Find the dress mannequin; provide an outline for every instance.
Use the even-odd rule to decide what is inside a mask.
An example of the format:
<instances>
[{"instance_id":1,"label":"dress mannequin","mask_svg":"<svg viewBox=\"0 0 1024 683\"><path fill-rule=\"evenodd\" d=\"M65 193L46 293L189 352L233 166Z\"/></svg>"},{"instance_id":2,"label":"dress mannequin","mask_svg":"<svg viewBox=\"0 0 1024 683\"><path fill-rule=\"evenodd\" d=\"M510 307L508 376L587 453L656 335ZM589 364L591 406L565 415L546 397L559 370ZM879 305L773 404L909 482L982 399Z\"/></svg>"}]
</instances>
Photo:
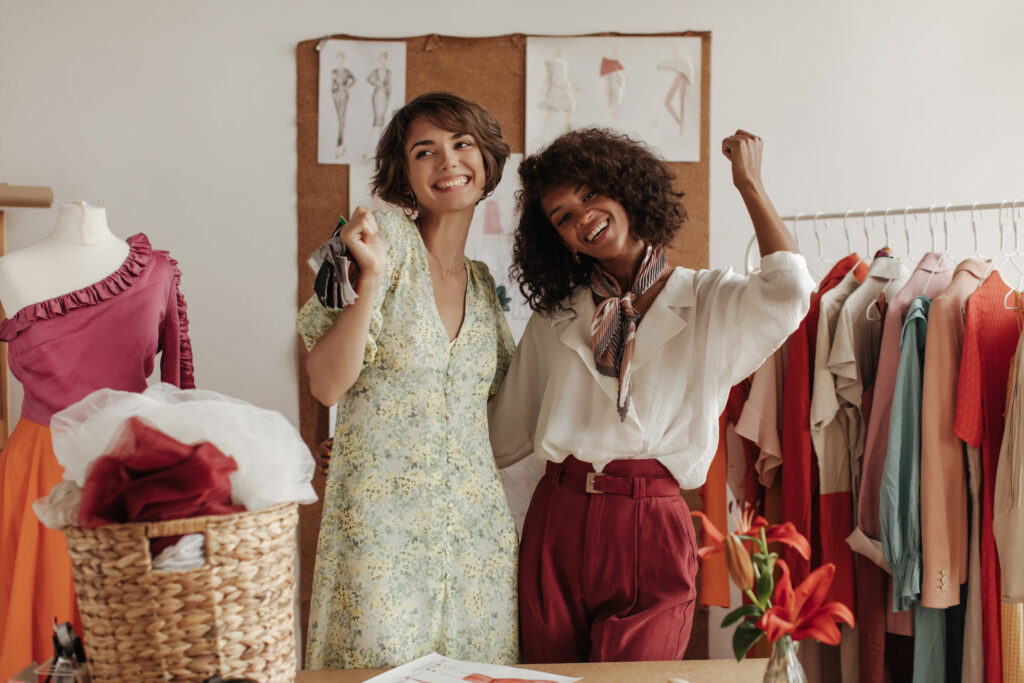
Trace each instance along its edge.
<instances>
[{"instance_id":1,"label":"dress mannequin","mask_svg":"<svg viewBox=\"0 0 1024 683\"><path fill-rule=\"evenodd\" d=\"M128 243L114 235L107 225L105 209L88 205L84 201L60 207L55 229L43 239L23 249L12 252L0 258L0 301L10 316L23 308L94 284L114 272L122 265L129 253Z\"/></svg>"},{"instance_id":2,"label":"dress mannequin","mask_svg":"<svg viewBox=\"0 0 1024 683\"><path fill-rule=\"evenodd\" d=\"M19 420L0 453L0 681L8 680L32 661L42 662L52 657L53 622L72 621L81 633L75 605L71 563L63 533L41 526L30 507L33 501L47 494L64 476L53 449L49 424L54 414L100 388L137 392L146 389L147 379L158 366L161 380L183 388L195 388L185 300L179 289L180 269L167 252L154 249L142 232L122 240L109 232L104 209L78 203L61 207L54 231L38 242L0 258L0 299L8 315L0 323L0 341L7 342L9 371L23 384L24 396Z\"/></svg>"}]
</instances>

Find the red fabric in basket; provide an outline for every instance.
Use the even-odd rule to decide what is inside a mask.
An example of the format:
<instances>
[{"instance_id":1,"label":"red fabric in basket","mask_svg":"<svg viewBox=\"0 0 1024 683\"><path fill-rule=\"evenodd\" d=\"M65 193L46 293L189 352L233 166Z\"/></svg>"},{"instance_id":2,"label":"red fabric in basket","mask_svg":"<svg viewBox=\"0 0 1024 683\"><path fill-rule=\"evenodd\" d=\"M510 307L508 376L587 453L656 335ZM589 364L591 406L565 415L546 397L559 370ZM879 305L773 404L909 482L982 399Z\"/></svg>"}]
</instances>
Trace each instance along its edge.
<instances>
[{"instance_id":1,"label":"red fabric in basket","mask_svg":"<svg viewBox=\"0 0 1024 683\"><path fill-rule=\"evenodd\" d=\"M79 522L81 527L94 528L113 523L167 520L208 515L229 514L244 511L246 507L231 504L231 487L229 476L238 469L237 463L211 443L185 444L169 436L137 417L131 417L125 424L106 454L97 459L90 465L83 488ZM174 543L178 537L169 537L158 544L155 539L151 549L154 555L164 547Z\"/></svg>"}]
</instances>

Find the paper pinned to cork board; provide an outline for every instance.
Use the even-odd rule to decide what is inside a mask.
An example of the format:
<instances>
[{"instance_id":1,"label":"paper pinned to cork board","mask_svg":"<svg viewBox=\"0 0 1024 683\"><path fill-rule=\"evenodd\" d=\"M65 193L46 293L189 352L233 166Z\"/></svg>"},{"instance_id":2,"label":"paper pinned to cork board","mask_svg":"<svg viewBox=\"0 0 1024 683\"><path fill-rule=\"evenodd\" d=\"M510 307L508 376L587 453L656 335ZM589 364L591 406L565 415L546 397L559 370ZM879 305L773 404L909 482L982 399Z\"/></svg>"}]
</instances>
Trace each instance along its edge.
<instances>
[{"instance_id":1,"label":"paper pinned to cork board","mask_svg":"<svg viewBox=\"0 0 1024 683\"><path fill-rule=\"evenodd\" d=\"M668 162L700 162L701 135L702 39L697 36L650 36L532 37L527 37L525 110L526 150L530 154L570 129L593 126L612 128L645 142Z\"/></svg>"},{"instance_id":2,"label":"paper pinned to cork board","mask_svg":"<svg viewBox=\"0 0 1024 683\"><path fill-rule=\"evenodd\" d=\"M456 660L434 653L425 656L370 679L365 683L572 683L580 679L513 667Z\"/></svg>"}]
</instances>

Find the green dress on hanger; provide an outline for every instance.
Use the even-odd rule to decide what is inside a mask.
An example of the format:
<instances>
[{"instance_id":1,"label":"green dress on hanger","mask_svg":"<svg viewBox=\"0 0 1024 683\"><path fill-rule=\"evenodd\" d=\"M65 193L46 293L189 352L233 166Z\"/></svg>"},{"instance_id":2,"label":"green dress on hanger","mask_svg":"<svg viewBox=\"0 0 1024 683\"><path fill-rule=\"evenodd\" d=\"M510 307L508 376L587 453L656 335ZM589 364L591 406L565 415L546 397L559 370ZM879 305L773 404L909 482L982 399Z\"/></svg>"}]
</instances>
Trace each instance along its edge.
<instances>
[{"instance_id":1,"label":"green dress on hanger","mask_svg":"<svg viewBox=\"0 0 1024 683\"><path fill-rule=\"evenodd\" d=\"M375 212L375 218L388 248L387 270L372 313L363 369L357 381L340 400L316 556L306 658L306 668L373 668L404 663L433 651L456 658L496 663L515 663L518 657L517 576L517 536L488 440L487 401L501 383L515 348L487 265L466 259L467 279L464 321L456 339L450 342L436 308L425 247L414 223L398 212ZM337 313L324 308L314 295L299 312L297 327L308 349L334 324Z\"/></svg>"}]
</instances>

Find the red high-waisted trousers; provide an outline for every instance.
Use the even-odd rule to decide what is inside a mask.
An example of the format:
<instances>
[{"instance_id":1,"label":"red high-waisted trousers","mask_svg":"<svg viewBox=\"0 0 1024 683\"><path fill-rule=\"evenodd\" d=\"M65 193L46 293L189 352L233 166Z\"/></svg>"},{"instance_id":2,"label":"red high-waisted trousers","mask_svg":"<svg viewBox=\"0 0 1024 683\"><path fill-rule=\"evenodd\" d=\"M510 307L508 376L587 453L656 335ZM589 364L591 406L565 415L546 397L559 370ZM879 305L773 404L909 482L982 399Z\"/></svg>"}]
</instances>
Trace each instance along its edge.
<instances>
[{"instance_id":1,"label":"red high-waisted trousers","mask_svg":"<svg viewBox=\"0 0 1024 683\"><path fill-rule=\"evenodd\" d=\"M696 545L693 523L676 481L658 460L619 460L609 463L602 474L594 475L592 466L569 456L563 464L548 463L547 471L535 490L524 525L519 574L521 634L526 664L582 661L681 660L689 640L695 603Z\"/></svg>"}]
</instances>

